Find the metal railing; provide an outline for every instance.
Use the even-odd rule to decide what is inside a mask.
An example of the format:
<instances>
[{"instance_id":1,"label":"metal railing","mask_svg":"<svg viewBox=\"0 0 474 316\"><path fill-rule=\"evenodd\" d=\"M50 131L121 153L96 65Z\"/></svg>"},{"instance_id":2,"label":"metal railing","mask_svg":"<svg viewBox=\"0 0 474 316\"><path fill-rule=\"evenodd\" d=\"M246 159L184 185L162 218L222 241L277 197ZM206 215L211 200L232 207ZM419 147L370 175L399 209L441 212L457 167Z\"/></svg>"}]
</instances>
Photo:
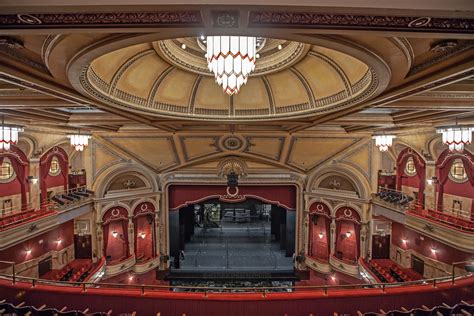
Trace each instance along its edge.
<instances>
[{"instance_id":1,"label":"metal railing","mask_svg":"<svg viewBox=\"0 0 474 316\"><path fill-rule=\"evenodd\" d=\"M418 285L429 286L435 288L441 283L449 283L453 285L459 280L473 277L473 273L467 270L460 274L456 275L456 267L462 264L469 264L469 266L474 268L474 261L468 260L469 261L455 262L451 264L452 269L451 275L447 276L406 282L388 283L359 284L339 285L313 285L260 287L227 287L189 286L157 285L135 284L105 283L107 282L77 282L57 281L21 276L15 272L15 263L7 261L0 261L0 264L6 264L10 266L0 271L4 271L0 275L0 279L5 279L9 280L14 284L19 282L30 283L33 288L39 285L48 285L80 287L84 293L90 288L123 289L137 290L142 294L158 291L189 292L201 292L205 298L208 293L261 293L265 297L267 293L280 292L292 292L298 290L312 291L326 295L330 292L351 289L378 289L384 293L386 289L405 286ZM6 269L12 273L5 273Z\"/></svg>"},{"instance_id":2,"label":"metal railing","mask_svg":"<svg viewBox=\"0 0 474 316\"><path fill-rule=\"evenodd\" d=\"M8 208L3 208L0 212L0 218L3 217L19 214L27 212L32 210L33 208L32 203L29 203L24 206L12 206Z\"/></svg>"},{"instance_id":3,"label":"metal railing","mask_svg":"<svg viewBox=\"0 0 474 316\"><path fill-rule=\"evenodd\" d=\"M419 204L413 204L408 211L413 214L417 215L432 221L441 223L465 231L474 232L474 222L470 218L460 217L454 216L446 212L433 210L429 210L425 208Z\"/></svg>"}]
</instances>

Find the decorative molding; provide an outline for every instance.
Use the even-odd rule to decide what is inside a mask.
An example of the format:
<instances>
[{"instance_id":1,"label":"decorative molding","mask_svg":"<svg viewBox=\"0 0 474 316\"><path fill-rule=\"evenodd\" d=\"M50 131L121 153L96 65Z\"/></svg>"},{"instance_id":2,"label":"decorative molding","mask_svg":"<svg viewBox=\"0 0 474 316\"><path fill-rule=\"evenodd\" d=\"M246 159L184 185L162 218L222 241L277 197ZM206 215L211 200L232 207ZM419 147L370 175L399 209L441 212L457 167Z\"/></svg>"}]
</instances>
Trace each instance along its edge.
<instances>
[{"instance_id":1,"label":"decorative molding","mask_svg":"<svg viewBox=\"0 0 474 316\"><path fill-rule=\"evenodd\" d=\"M407 76L411 76L432 66L438 63L448 59L456 55L466 51L474 47L474 41L467 41L457 45L438 51L440 52L435 52L436 56L411 68Z\"/></svg>"},{"instance_id":2,"label":"decorative molding","mask_svg":"<svg viewBox=\"0 0 474 316\"><path fill-rule=\"evenodd\" d=\"M0 36L0 53L7 56L16 61L31 67L42 72L49 74L49 71L45 65L39 62L33 60L25 55L22 51L24 51L24 43L20 40L14 37L6 36Z\"/></svg>"},{"instance_id":3,"label":"decorative molding","mask_svg":"<svg viewBox=\"0 0 474 316\"><path fill-rule=\"evenodd\" d=\"M238 28L239 26L239 20L240 12L238 11L212 11L213 25L216 28Z\"/></svg>"},{"instance_id":4,"label":"decorative molding","mask_svg":"<svg viewBox=\"0 0 474 316\"><path fill-rule=\"evenodd\" d=\"M305 12L251 11L249 18L249 26L254 27L287 27L291 26L300 27L330 28L334 29L367 30L394 31L426 32L461 33L472 33L474 26L474 19L460 18L417 17L401 16L386 16L366 15L344 14L326 14L314 12Z\"/></svg>"},{"instance_id":5,"label":"decorative molding","mask_svg":"<svg viewBox=\"0 0 474 316\"><path fill-rule=\"evenodd\" d=\"M193 27L202 26L202 19L200 11L194 10L188 10L186 11L165 11L143 12L120 12L98 13L54 13L32 14L6 14L0 15L0 28L6 29L13 28L75 28L98 27L119 27L162 26L176 26L174 25Z\"/></svg>"}]
</instances>

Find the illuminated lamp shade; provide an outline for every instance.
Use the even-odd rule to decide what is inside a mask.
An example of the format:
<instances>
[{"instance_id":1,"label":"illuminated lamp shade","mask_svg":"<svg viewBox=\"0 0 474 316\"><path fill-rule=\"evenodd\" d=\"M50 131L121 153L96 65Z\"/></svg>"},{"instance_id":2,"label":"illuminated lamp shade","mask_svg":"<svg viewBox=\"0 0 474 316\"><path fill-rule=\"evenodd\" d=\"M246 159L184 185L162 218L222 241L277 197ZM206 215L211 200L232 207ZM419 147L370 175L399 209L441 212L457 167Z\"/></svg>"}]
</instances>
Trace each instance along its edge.
<instances>
[{"instance_id":1,"label":"illuminated lamp shade","mask_svg":"<svg viewBox=\"0 0 474 316\"><path fill-rule=\"evenodd\" d=\"M15 145L18 141L18 138L19 132L23 132L23 128L19 126L11 125L7 125L2 123L2 125L0 125L0 149L5 150L9 150L11 145Z\"/></svg>"},{"instance_id":2,"label":"illuminated lamp shade","mask_svg":"<svg viewBox=\"0 0 474 316\"><path fill-rule=\"evenodd\" d=\"M375 139L375 144L379 149L380 152L384 152L388 151L388 148L392 146L393 139L397 137L393 135L376 135L372 138Z\"/></svg>"},{"instance_id":3,"label":"illuminated lamp shade","mask_svg":"<svg viewBox=\"0 0 474 316\"><path fill-rule=\"evenodd\" d=\"M352 233L348 231L348 232L345 233L346 238L350 238L352 234Z\"/></svg>"},{"instance_id":4,"label":"illuminated lamp shade","mask_svg":"<svg viewBox=\"0 0 474 316\"><path fill-rule=\"evenodd\" d=\"M318 235L320 240L321 239L322 239L324 235L321 231Z\"/></svg>"},{"instance_id":5,"label":"illuminated lamp shade","mask_svg":"<svg viewBox=\"0 0 474 316\"><path fill-rule=\"evenodd\" d=\"M249 75L255 69L255 65L257 48L257 38L244 36L207 36L206 40L207 52L206 56L209 70L213 72L216 82L222 87L223 91L229 95L233 95L238 93L241 86L246 83Z\"/></svg>"},{"instance_id":6,"label":"illuminated lamp shade","mask_svg":"<svg viewBox=\"0 0 474 316\"><path fill-rule=\"evenodd\" d=\"M141 238L144 239L145 239L146 235L144 232L141 232L140 235Z\"/></svg>"},{"instance_id":7,"label":"illuminated lamp shade","mask_svg":"<svg viewBox=\"0 0 474 316\"><path fill-rule=\"evenodd\" d=\"M88 141L91 137L90 135L84 134L72 134L67 136L70 138L70 145L74 147L76 151L83 151L86 146L88 145Z\"/></svg>"},{"instance_id":8,"label":"illuminated lamp shade","mask_svg":"<svg viewBox=\"0 0 474 316\"><path fill-rule=\"evenodd\" d=\"M116 231L113 231L112 234L114 238L117 238L118 234Z\"/></svg>"},{"instance_id":9,"label":"illuminated lamp shade","mask_svg":"<svg viewBox=\"0 0 474 316\"><path fill-rule=\"evenodd\" d=\"M442 134L442 140L443 144L447 145L450 151L455 152L461 152L464 150L464 146L472 143L472 133L474 129L473 127L460 126L456 125L457 126L445 127L441 127L437 129L437 132Z\"/></svg>"}]
</instances>

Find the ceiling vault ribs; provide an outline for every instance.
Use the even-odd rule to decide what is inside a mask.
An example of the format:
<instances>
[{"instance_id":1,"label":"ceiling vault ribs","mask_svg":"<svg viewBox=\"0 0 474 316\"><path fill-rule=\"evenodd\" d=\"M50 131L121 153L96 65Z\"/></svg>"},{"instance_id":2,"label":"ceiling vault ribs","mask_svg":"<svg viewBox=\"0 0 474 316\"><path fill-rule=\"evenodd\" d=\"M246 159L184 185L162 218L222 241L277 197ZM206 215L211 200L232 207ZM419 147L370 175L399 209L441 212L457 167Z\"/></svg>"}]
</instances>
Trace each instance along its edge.
<instances>
[{"instance_id":1,"label":"ceiling vault ribs","mask_svg":"<svg viewBox=\"0 0 474 316\"><path fill-rule=\"evenodd\" d=\"M202 75L199 75L195 78L197 79L194 81L190 97L189 104L189 113L194 113L195 100L197 91L203 77Z\"/></svg>"},{"instance_id":2,"label":"ceiling vault ribs","mask_svg":"<svg viewBox=\"0 0 474 316\"><path fill-rule=\"evenodd\" d=\"M315 97L313 92L308 82L304 76L295 68L293 67L289 67L290 71L294 73L299 80L303 85L305 89L311 108L314 108L315 106Z\"/></svg>"},{"instance_id":3,"label":"ceiling vault ribs","mask_svg":"<svg viewBox=\"0 0 474 316\"><path fill-rule=\"evenodd\" d=\"M155 52L152 48L148 50L140 52L133 56L127 59L117 70L114 74L111 81L110 82L109 91L107 92L111 95L114 95L118 81L119 81L126 70L130 67L137 61L142 58Z\"/></svg>"},{"instance_id":4,"label":"ceiling vault ribs","mask_svg":"<svg viewBox=\"0 0 474 316\"><path fill-rule=\"evenodd\" d=\"M264 75L260 77L262 78L261 79L264 84L264 85L269 102L270 110L270 114L274 114L276 113L275 108L275 103L271 86L266 76Z\"/></svg>"},{"instance_id":5,"label":"ceiling vault ribs","mask_svg":"<svg viewBox=\"0 0 474 316\"><path fill-rule=\"evenodd\" d=\"M472 77L474 74L474 62L469 61L456 66L435 74L436 75L431 74L426 76L421 79L396 88L392 91L382 95L369 102L359 104L350 108L318 117L312 123L294 128L290 132L298 132L314 126L325 123L350 114L358 112L365 108L378 107L390 103L427 91L435 89Z\"/></svg>"},{"instance_id":6,"label":"ceiling vault ribs","mask_svg":"<svg viewBox=\"0 0 474 316\"><path fill-rule=\"evenodd\" d=\"M343 82L346 90L349 95L352 95L353 91L352 90L352 86L349 79L343 69L329 57L321 53L313 51L311 51L307 54L312 57L317 58L323 61L336 71L336 72L339 76Z\"/></svg>"},{"instance_id":7,"label":"ceiling vault ribs","mask_svg":"<svg viewBox=\"0 0 474 316\"><path fill-rule=\"evenodd\" d=\"M154 102L156 95L156 93L160 85L163 81L166 76L173 70L176 68L173 66L168 66L163 72L159 73L156 79L153 84L152 88L151 88L148 96L147 103L148 105L153 107L154 106Z\"/></svg>"}]
</instances>

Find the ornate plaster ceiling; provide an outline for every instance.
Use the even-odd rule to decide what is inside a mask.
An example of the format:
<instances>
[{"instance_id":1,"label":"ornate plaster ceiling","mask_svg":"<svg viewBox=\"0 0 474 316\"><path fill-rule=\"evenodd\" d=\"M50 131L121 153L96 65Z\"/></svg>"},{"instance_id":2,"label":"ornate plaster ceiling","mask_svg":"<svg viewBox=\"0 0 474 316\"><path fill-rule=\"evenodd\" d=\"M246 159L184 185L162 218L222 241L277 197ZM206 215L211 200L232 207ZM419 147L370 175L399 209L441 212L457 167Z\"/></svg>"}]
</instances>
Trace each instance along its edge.
<instances>
[{"instance_id":1,"label":"ornate plaster ceiling","mask_svg":"<svg viewBox=\"0 0 474 316\"><path fill-rule=\"evenodd\" d=\"M124 47L99 56L83 66L79 88L92 97L116 107L122 107L138 112L169 117L199 120L246 121L283 119L307 116L339 110L352 106L373 97L379 90L384 88L379 78L389 78L389 73L381 73L381 65L374 65L374 59L363 60L352 56L340 49L336 50L332 48L282 40L268 39L257 60L255 72L238 94L232 97L227 96L215 82L211 73L206 70L206 62L204 54L194 37L150 42ZM181 48L182 43L186 44L186 49Z\"/></svg>"}]
</instances>

